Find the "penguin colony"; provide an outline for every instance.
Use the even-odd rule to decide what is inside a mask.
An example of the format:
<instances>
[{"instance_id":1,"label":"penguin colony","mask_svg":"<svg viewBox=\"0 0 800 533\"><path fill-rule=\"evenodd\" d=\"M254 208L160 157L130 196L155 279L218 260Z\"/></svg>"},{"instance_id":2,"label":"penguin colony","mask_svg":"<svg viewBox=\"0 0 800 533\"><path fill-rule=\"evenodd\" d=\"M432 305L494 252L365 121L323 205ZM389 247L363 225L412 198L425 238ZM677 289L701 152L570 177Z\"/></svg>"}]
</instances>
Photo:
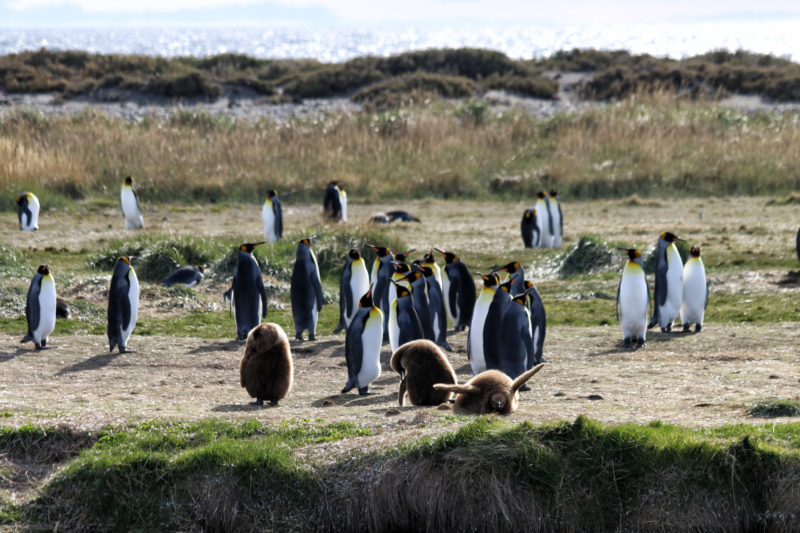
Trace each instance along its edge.
<instances>
[{"instance_id":1,"label":"penguin colony","mask_svg":"<svg viewBox=\"0 0 800 533\"><path fill-rule=\"evenodd\" d=\"M381 374L380 353L383 342L390 342L393 353L390 366L401 376L398 402L402 406L407 395L413 405L436 405L456 394L456 405L472 412L512 413L518 405L518 391L525 390L525 383L544 366L543 347L546 331L546 312L533 282L525 279L521 263L513 261L486 274L478 274L484 285L477 296L473 276L457 254L437 248L408 263L412 250L397 254L383 246L367 245L376 255L370 270L356 247L348 252L340 284L340 320L334 333L345 330L345 353L348 375L342 394L355 388L363 395ZM274 406L287 395L293 384L292 358L288 338L278 324L260 322L267 314L267 298L260 267L252 252L256 247L282 238L283 220L277 190L268 191L262 214L266 241L239 245L232 283L225 297L235 309L236 337L247 342L240 368L240 383L260 406L265 400ZM708 300L708 282L698 246L692 248L684 265L675 243L683 240L670 232L663 232L657 241L655 287L651 302L640 250L622 249L627 257L618 288L617 309L625 348L645 346L646 330L656 325L668 333L680 313L684 331L701 331ZM320 275L311 237L298 241L290 293L297 341L305 330L314 341L317 322L323 303ZM139 283L128 256L117 258L109 286L107 331L110 351L129 352L127 344L136 323L139 299ZM56 297L54 280L48 265L41 265L30 283L25 310L29 330L21 342L33 342L36 349L45 349L57 317L69 317L67 303ZM563 241L563 219L557 191L538 193L535 207L524 211L521 228L524 247L559 248ZM456 332L469 328L467 347L473 378L461 386L443 349L451 350L446 338L448 316ZM131 176L123 181L119 200L126 229L143 229L143 218ZM336 181L326 187L323 210L330 222L347 221L347 194ZM37 231L40 206L35 194L27 192L16 197L21 231ZM204 265L179 267L162 284L194 286L204 278ZM418 218L402 210L379 215L389 222L419 222ZM444 268L436 264L434 250L444 258ZM800 260L800 230L796 242Z\"/></svg>"}]
</instances>

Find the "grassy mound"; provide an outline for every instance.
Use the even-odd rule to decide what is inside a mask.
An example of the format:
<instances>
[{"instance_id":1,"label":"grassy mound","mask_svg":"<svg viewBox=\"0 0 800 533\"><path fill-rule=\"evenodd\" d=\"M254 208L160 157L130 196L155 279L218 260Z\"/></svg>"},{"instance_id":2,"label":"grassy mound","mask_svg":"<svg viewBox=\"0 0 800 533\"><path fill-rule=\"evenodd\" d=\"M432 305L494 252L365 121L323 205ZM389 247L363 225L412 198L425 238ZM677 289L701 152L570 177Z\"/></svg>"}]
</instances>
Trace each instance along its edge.
<instances>
[{"instance_id":1,"label":"grassy mound","mask_svg":"<svg viewBox=\"0 0 800 533\"><path fill-rule=\"evenodd\" d=\"M580 275L587 275L609 270L621 263L618 253L605 242L600 242L597 238L590 236L581 236L575 247L566 254L559 270L559 277L566 277Z\"/></svg>"},{"instance_id":2,"label":"grassy mound","mask_svg":"<svg viewBox=\"0 0 800 533\"><path fill-rule=\"evenodd\" d=\"M793 401L773 400L760 402L749 410L750 416L764 418L787 417L796 417L800 416L800 402Z\"/></svg>"}]
</instances>

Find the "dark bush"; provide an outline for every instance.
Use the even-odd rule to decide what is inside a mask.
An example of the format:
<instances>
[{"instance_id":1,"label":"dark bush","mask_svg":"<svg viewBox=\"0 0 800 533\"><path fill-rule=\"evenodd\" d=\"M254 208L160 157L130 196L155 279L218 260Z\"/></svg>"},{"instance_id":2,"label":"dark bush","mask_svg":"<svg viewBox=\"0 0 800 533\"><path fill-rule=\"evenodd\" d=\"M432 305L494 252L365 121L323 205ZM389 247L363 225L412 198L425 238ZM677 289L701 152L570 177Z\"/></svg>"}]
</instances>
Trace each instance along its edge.
<instances>
[{"instance_id":1,"label":"dark bush","mask_svg":"<svg viewBox=\"0 0 800 533\"><path fill-rule=\"evenodd\" d=\"M415 91L434 94L448 98L460 98L472 96L476 90L476 85L469 79L462 77L420 72L413 74L395 77L381 82L375 83L359 91L352 96L353 101L361 103L368 103L385 98L387 94L407 94Z\"/></svg>"}]
</instances>

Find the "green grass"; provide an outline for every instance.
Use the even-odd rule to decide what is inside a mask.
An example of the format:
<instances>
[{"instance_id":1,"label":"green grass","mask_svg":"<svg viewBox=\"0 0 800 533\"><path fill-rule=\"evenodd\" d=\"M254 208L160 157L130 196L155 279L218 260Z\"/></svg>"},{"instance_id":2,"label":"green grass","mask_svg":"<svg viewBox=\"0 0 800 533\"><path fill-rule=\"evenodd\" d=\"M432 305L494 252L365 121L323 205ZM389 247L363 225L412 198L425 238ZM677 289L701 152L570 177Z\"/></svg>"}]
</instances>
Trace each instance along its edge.
<instances>
[{"instance_id":1,"label":"green grass","mask_svg":"<svg viewBox=\"0 0 800 533\"><path fill-rule=\"evenodd\" d=\"M750 416L763 418L786 417L796 417L800 416L800 402L785 400L769 400L758 403L749 410Z\"/></svg>"}]
</instances>

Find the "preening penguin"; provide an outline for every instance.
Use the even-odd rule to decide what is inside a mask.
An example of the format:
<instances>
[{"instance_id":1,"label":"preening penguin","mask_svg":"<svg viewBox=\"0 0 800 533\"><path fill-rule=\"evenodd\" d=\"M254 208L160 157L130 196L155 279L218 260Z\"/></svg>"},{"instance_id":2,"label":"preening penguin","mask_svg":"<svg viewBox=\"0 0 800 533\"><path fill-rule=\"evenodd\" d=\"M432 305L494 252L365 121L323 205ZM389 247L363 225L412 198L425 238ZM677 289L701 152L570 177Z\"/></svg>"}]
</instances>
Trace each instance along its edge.
<instances>
[{"instance_id":1,"label":"preening penguin","mask_svg":"<svg viewBox=\"0 0 800 533\"><path fill-rule=\"evenodd\" d=\"M340 319L339 323L334 331L336 333L347 328L351 322L358 308L358 301L370 288L369 276L364 259L361 256L359 249L353 248L349 250L347 259L343 269L340 284L340 296L339 300L340 308Z\"/></svg>"},{"instance_id":2,"label":"preening penguin","mask_svg":"<svg viewBox=\"0 0 800 533\"><path fill-rule=\"evenodd\" d=\"M121 188L120 199L120 204L124 219L126 229L143 229L143 219L137 195L133 185L133 177L127 176L124 181Z\"/></svg>"},{"instance_id":3,"label":"preening penguin","mask_svg":"<svg viewBox=\"0 0 800 533\"><path fill-rule=\"evenodd\" d=\"M17 197L16 201L18 206L18 217L21 231L35 231L39 229L38 224L38 219L40 208L39 199L31 192L25 192Z\"/></svg>"},{"instance_id":4,"label":"preening penguin","mask_svg":"<svg viewBox=\"0 0 800 533\"><path fill-rule=\"evenodd\" d=\"M345 352L348 371L348 381L340 393L344 394L356 387L361 395L368 395L368 386L381 375L380 354L383 336L383 317L379 308L374 305L371 289L359 300L359 309L347 330L345 346Z\"/></svg>"},{"instance_id":5,"label":"preening penguin","mask_svg":"<svg viewBox=\"0 0 800 533\"><path fill-rule=\"evenodd\" d=\"M274 406L282 399L286 397L293 384L293 364L288 337L282 328L276 323L264 323L252 329L248 335L244 354L240 363L240 383L255 400L254 405L263 405L264 399Z\"/></svg>"},{"instance_id":6,"label":"preening penguin","mask_svg":"<svg viewBox=\"0 0 800 533\"><path fill-rule=\"evenodd\" d=\"M56 292L54 280L47 264L39 266L30 284L27 295L25 310L28 330L21 343L32 341L37 350L51 348L47 346L47 338L55 328L56 318Z\"/></svg>"},{"instance_id":7,"label":"preening penguin","mask_svg":"<svg viewBox=\"0 0 800 533\"><path fill-rule=\"evenodd\" d=\"M436 248L434 249L445 257L446 263L443 276L443 290L446 308L456 330L461 331L465 330L471 320L476 298L476 291L472 276L468 268L460 259L458 255Z\"/></svg>"},{"instance_id":8,"label":"preening penguin","mask_svg":"<svg viewBox=\"0 0 800 533\"><path fill-rule=\"evenodd\" d=\"M707 307L709 290L703 262L700 256L700 247L691 247L690 256L684 266L683 273L683 295L680 314L683 327L683 331L689 331L691 324L695 324L695 332L699 332L702 328L704 316L704 312Z\"/></svg>"},{"instance_id":9,"label":"preening penguin","mask_svg":"<svg viewBox=\"0 0 800 533\"><path fill-rule=\"evenodd\" d=\"M658 324L663 333L671 331L672 325L680 310L683 292L683 264L675 242L683 240L669 232L663 232L659 238L657 246L657 263L655 277L653 315L647 327L650 328Z\"/></svg>"},{"instance_id":10,"label":"preening penguin","mask_svg":"<svg viewBox=\"0 0 800 533\"><path fill-rule=\"evenodd\" d=\"M438 383L434 385L434 389L456 393L456 406L463 409L479 414L484 414L496 412L500 414L510 414L518 408L518 391L528 380L542 368L545 364L540 364L525 372L513 380L502 372L498 370L487 370L475 376L465 384L461 385L456 384L452 385Z\"/></svg>"},{"instance_id":11,"label":"preening penguin","mask_svg":"<svg viewBox=\"0 0 800 533\"><path fill-rule=\"evenodd\" d=\"M470 325L468 335L467 354L470 361L473 375L476 375L486 369L486 364L484 352L484 325L492 302L496 291L495 287L498 282L498 277L494 272L487 275L477 273L483 280L484 285L477 298Z\"/></svg>"},{"instance_id":12,"label":"preening penguin","mask_svg":"<svg viewBox=\"0 0 800 533\"><path fill-rule=\"evenodd\" d=\"M536 209L530 208L524 211L521 223L521 234L525 249L526 248L530 248L537 247L540 237L540 231L538 225L538 217Z\"/></svg>"},{"instance_id":13,"label":"preening penguin","mask_svg":"<svg viewBox=\"0 0 800 533\"><path fill-rule=\"evenodd\" d=\"M342 221L342 207L339 187L337 181L332 181L327 184L323 204L323 208L326 218L334 222Z\"/></svg>"},{"instance_id":14,"label":"preening penguin","mask_svg":"<svg viewBox=\"0 0 800 533\"><path fill-rule=\"evenodd\" d=\"M262 208L262 215L265 237L269 243L274 243L282 237L283 225L281 204L278 197L277 190L273 189L268 192L267 197Z\"/></svg>"},{"instance_id":15,"label":"preening penguin","mask_svg":"<svg viewBox=\"0 0 800 533\"><path fill-rule=\"evenodd\" d=\"M120 353L132 352L125 347L133 330L137 319L139 299L139 286L138 279L128 257L122 256L117 259L110 283L109 291L107 333L111 352L117 346Z\"/></svg>"},{"instance_id":16,"label":"preening penguin","mask_svg":"<svg viewBox=\"0 0 800 533\"><path fill-rule=\"evenodd\" d=\"M649 300L649 292L642 263L641 253L635 249L620 249L627 254L628 260L623 270L617 293L617 315L621 326L623 337L623 346L630 349L636 341L636 348L645 346Z\"/></svg>"},{"instance_id":17,"label":"preening penguin","mask_svg":"<svg viewBox=\"0 0 800 533\"><path fill-rule=\"evenodd\" d=\"M315 340L317 320L323 304L323 296L319 270L317 260L311 246L312 241L309 237L298 241L295 261L291 278L290 297L296 334L295 339L303 341L302 332L308 329L309 335L309 340Z\"/></svg>"},{"instance_id":18,"label":"preening penguin","mask_svg":"<svg viewBox=\"0 0 800 533\"><path fill-rule=\"evenodd\" d=\"M409 400L412 405L437 405L449 400L452 392L433 389L434 384L457 384L457 379L454 371L448 359L439 347L429 340L415 340L399 347L393 354L391 360L391 367L400 375L401 379L398 396L399 405L403 407L405 394L408 394Z\"/></svg>"},{"instance_id":19,"label":"preening penguin","mask_svg":"<svg viewBox=\"0 0 800 533\"><path fill-rule=\"evenodd\" d=\"M194 287L203 280L205 267L204 265L199 265L195 266L186 266L178 268L167 276L162 284L165 287L171 287L176 284L181 284L187 287Z\"/></svg>"},{"instance_id":20,"label":"preening penguin","mask_svg":"<svg viewBox=\"0 0 800 533\"><path fill-rule=\"evenodd\" d=\"M232 284L237 336L237 340L244 340L252 329L260 324L262 318L267 317L267 297L260 268L252 253L257 246L264 244L264 242L241 244L237 252L237 260Z\"/></svg>"},{"instance_id":21,"label":"preening penguin","mask_svg":"<svg viewBox=\"0 0 800 533\"><path fill-rule=\"evenodd\" d=\"M552 248L561 248L563 237L563 218L560 203L558 199L558 191L554 189L550 191L549 204L549 208L550 218L552 222L553 237L552 244Z\"/></svg>"},{"instance_id":22,"label":"preening penguin","mask_svg":"<svg viewBox=\"0 0 800 533\"><path fill-rule=\"evenodd\" d=\"M553 225L550 213L549 201L546 192L540 191L537 195L537 200L535 209L537 216L537 225L539 229L539 243L534 247L541 248L551 248L553 244Z\"/></svg>"},{"instance_id":23,"label":"preening penguin","mask_svg":"<svg viewBox=\"0 0 800 533\"><path fill-rule=\"evenodd\" d=\"M417 267L425 279L434 338L437 345L449 351L453 351L446 339L447 331L447 318L445 309L444 298L439 282L436 279L435 274L432 268L421 265Z\"/></svg>"},{"instance_id":24,"label":"preening penguin","mask_svg":"<svg viewBox=\"0 0 800 533\"><path fill-rule=\"evenodd\" d=\"M391 281L396 292L396 297L390 305L390 315L388 323L389 334L389 338L392 350L395 351L401 345L411 341L424 338L422 325L418 315L414 307L413 299L410 288L399 285L396 281Z\"/></svg>"}]
</instances>

